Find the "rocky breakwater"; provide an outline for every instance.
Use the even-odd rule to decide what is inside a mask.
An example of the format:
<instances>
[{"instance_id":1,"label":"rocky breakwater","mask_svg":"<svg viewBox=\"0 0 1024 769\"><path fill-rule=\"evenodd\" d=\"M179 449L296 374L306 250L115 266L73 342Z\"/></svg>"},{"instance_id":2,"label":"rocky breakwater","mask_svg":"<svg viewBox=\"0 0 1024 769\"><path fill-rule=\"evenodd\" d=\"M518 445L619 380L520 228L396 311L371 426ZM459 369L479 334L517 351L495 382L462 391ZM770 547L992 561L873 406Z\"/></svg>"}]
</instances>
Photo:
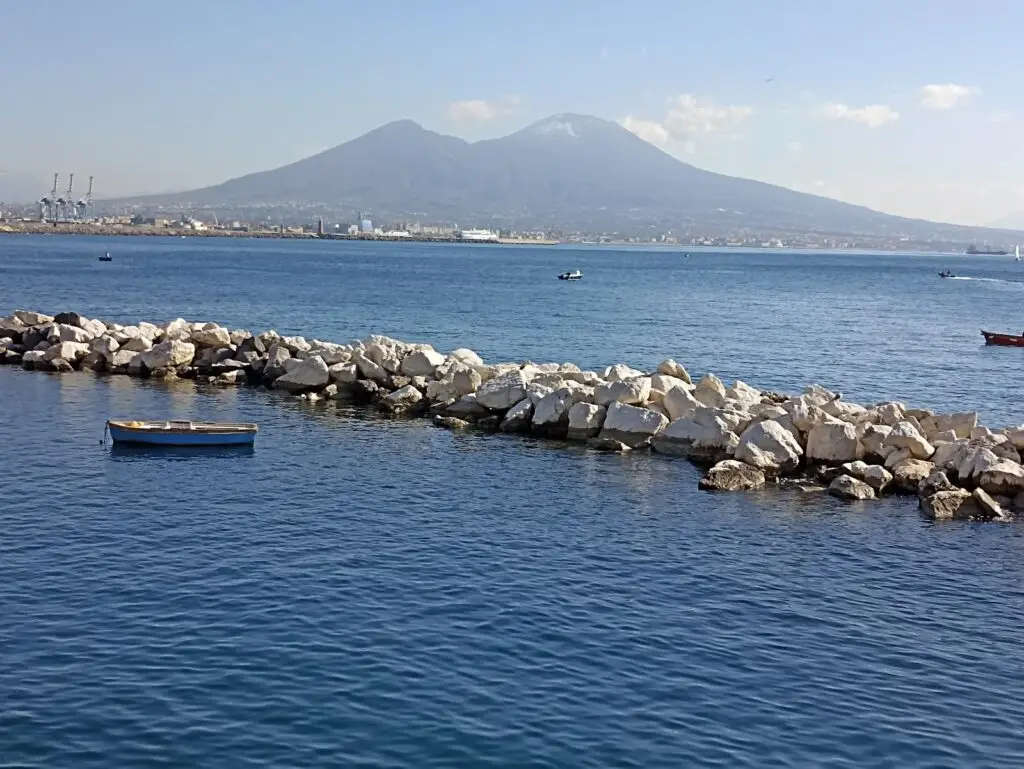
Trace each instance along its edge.
<instances>
[{"instance_id":1,"label":"rocky breakwater","mask_svg":"<svg viewBox=\"0 0 1024 769\"><path fill-rule=\"evenodd\" d=\"M46 372L86 371L147 377L201 379L219 386L262 386L311 401L337 398L364 403L389 414L432 418L439 427L525 434L586 444L595 449L618 452L644 450L684 457L708 469L699 486L708 490L753 490L769 485L787 485L861 502L887 495L917 495L922 513L933 519L1009 520L1014 512L1024 512L1024 426L993 430L979 424L976 413L941 414L892 402L864 405L844 401L840 395L813 384L796 396L762 391L739 380L728 386L710 372L694 383L684 366L667 359L652 373L617 364L600 371L586 371L571 363L486 363L468 348L442 353L429 346L377 336L342 344L266 331L258 334L179 319L163 324L120 325L65 312L53 316L21 309L0 322L0 362Z\"/></svg>"}]
</instances>

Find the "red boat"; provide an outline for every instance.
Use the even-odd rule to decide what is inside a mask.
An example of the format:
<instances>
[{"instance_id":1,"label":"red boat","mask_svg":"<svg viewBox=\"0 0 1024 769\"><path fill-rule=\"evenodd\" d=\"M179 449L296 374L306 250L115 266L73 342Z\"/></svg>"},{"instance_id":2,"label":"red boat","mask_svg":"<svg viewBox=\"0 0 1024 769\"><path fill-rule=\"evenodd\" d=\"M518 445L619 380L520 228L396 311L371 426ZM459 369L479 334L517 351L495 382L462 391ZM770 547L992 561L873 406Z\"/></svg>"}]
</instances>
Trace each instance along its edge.
<instances>
[{"instance_id":1,"label":"red boat","mask_svg":"<svg viewBox=\"0 0 1024 769\"><path fill-rule=\"evenodd\" d=\"M1019 336L1015 335L1004 334L989 332L982 330L981 332L985 339L987 345L1024 347L1024 335Z\"/></svg>"}]
</instances>

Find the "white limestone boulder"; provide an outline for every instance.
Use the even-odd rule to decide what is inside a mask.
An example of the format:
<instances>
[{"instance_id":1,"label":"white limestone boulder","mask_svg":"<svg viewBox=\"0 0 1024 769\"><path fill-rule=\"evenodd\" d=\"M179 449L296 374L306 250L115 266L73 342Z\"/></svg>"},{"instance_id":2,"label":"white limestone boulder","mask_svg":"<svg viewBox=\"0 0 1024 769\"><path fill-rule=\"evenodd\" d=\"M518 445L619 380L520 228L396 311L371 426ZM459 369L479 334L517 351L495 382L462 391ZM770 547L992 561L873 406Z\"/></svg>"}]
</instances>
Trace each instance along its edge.
<instances>
[{"instance_id":1,"label":"white limestone boulder","mask_svg":"<svg viewBox=\"0 0 1024 769\"><path fill-rule=\"evenodd\" d=\"M836 421L828 423L816 425L809 430L807 437L806 454L808 461L829 464L840 464L861 459L863 455L863 447L858 438L856 428L850 423Z\"/></svg>"},{"instance_id":2,"label":"white limestone boulder","mask_svg":"<svg viewBox=\"0 0 1024 769\"><path fill-rule=\"evenodd\" d=\"M613 403L622 403L628 405L641 405L647 401L651 390L651 379L645 376L641 376L626 380L620 379L600 384L594 388L594 400L597 405L607 406Z\"/></svg>"},{"instance_id":3,"label":"white limestone boulder","mask_svg":"<svg viewBox=\"0 0 1024 769\"><path fill-rule=\"evenodd\" d=\"M446 356L432 349L426 348L410 353L402 360L400 370L402 374L409 377L422 376L430 378L434 377L436 370L446 362Z\"/></svg>"},{"instance_id":4,"label":"white limestone boulder","mask_svg":"<svg viewBox=\"0 0 1024 769\"><path fill-rule=\"evenodd\" d=\"M531 429L531 422L533 418L535 407L534 403L530 398L525 398L514 405L507 411L500 424L500 430L507 433L528 433Z\"/></svg>"},{"instance_id":5,"label":"white limestone boulder","mask_svg":"<svg viewBox=\"0 0 1024 769\"><path fill-rule=\"evenodd\" d=\"M667 412L671 420L677 420L691 415L704 405L695 398L688 387L682 386L677 386L669 389L663 397L661 403Z\"/></svg>"},{"instance_id":6,"label":"white limestone boulder","mask_svg":"<svg viewBox=\"0 0 1024 769\"><path fill-rule=\"evenodd\" d=\"M957 438L969 438L973 429L978 426L978 416L977 412L963 412L965 413L941 414L936 415L933 417L936 427L936 431L940 432L951 430L956 434Z\"/></svg>"},{"instance_id":7,"label":"white limestone boulder","mask_svg":"<svg viewBox=\"0 0 1024 769\"><path fill-rule=\"evenodd\" d=\"M868 464L860 460L844 464L839 468L843 473L866 483L874 489L876 493L883 493L893 480L893 475L884 466Z\"/></svg>"},{"instance_id":8,"label":"white limestone boulder","mask_svg":"<svg viewBox=\"0 0 1024 769\"><path fill-rule=\"evenodd\" d=\"M73 363L85 357L89 352L89 345L85 343L66 341L68 342L60 342L49 347L43 354L43 360L49 362L59 358L67 361Z\"/></svg>"},{"instance_id":9,"label":"white limestone boulder","mask_svg":"<svg viewBox=\"0 0 1024 769\"><path fill-rule=\"evenodd\" d=\"M423 394L410 383L390 393L380 400L378 405L380 409L392 413L404 413L414 411L419 409L424 400Z\"/></svg>"},{"instance_id":10,"label":"white limestone boulder","mask_svg":"<svg viewBox=\"0 0 1024 769\"><path fill-rule=\"evenodd\" d=\"M689 416L671 421L666 428L654 437L652 445L657 452L669 455L685 456L700 462L716 462L732 457L739 443L739 437L723 419L711 409L699 409Z\"/></svg>"},{"instance_id":11,"label":"white limestone boulder","mask_svg":"<svg viewBox=\"0 0 1024 769\"><path fill-rule=\"evenodd\" d=\"M790 473L798 468L803 454L803 449L791 433L778 422L771 420L764 420L752 424L739 435L739 442L735 451L735 459L760 469L769 475Z\"/></svg>"},{"instance_id":12,"label":"white limestone boulder","mask_svg":"<svg viewBox=\"0 0 1024 769\"><path fill-rule=\"evenodd\" d=\"M104 335L92 340L89 345L90 352L95 352L107 359L115 352L120 349L120 345L113 337Z\"/></svg>"},{"instance_id":13,"label":"white limestone boulder","mask_svg":"<svg viewBox=\"0 0 1024 769\"><path fill-rule=\"evenodd\" d=\"M54 328L56 338L55 341L63 342L88 343L95 339L97 335L91 332L76 326L61 324L56 324ZM52 340L55 334L51 334Z\"/></svg>"},{"instance_id":14,"label":"white limestone boulder","mask_svg":"<svg viewBox=\"0 0 1024 769\"><path fill-rule=\"evenodd\" d=\"M680 379L687 384L692 384L692 380L685 367L673 359L666 359L659 364L657 368L657 373L663 375Z\"/></svg>"},{"instance_id":15,"label":"white limestone boulder","mask_svg":"<svg viewBox=\"0 0 1024 769\"><path fill-rule=\"evenodd\" d=\"M978 478L978 485L991 494L1013 497L1024 491L1024 466L1007 459L999 459L994 463L981 472Z\"/></svg>"},{"instance_id":16,"label":"white limestone boulder","mask_svg":"<svg viewBox=\"0 0 1024 769\"><path fill-rule=\"evenodd\" d=\"M625 364L616 364L605 369L601 374L602 379L609 382L614 382L630 380L645 376L645 372L640 371Z\"/></svg>"},{"instance_id":17,"label":"white limestone boulder","mask_svg":"<svg viewBox=\"0 0 1024 769\"><path fill-rule=\"evenodd\" d=\"M328 366L330 381L338 385L344 386L354 384L359 378L359 374L358 367L352 363L337 363Z\"/></svg>"},{"instance_id":18,"label":"white limestone boulder","mask_svg":"<svg viewBox=\"0 0 1024 769\"><path fill-rule=\"evenodd\" d=\"M468 366L481 366L485 363L478 354L472 350L467 348L459 348L450 352L450 357Z\"/></svg>"},{"instance_id":19,"label":"white limestone boulder","mask_svg":"<svg viewBox=\"0 0 1024 769\"><path fill-rule=\"evenodd\" d=\"M600 434L599 439L607 441L616 441L634 448L645 443L664 429L668 423L668 419L663 415L647 409L618 402L614 402L608 406Z\"/></svg>"},{"instance_id":20,"label":"white limestone boulder","mask_svg":"<svg viewBox=\"0 0 1024 769\"><path fill-rule=\"evenodd\" d=\"M522 370L516 369L503 374L482 384L476 392L476 401L481 405L491 410L500 411L509 409L517 403L526 398L529 379Z\"/></svg>"},{"instance_id":21,"label":"white limestone boulder","mask_svg":"<svg viewBox=\"0 0 1024 769\"><path fill-rule=\"evenodd\" d=\"M326 387L330 382L330 369L318 355L301 361L291 358L285 360L297 361L288 372L274 380L272 388L295 394L305 393Z\"/></svg>"},{"instance_id":22,"label":"white limestone boulder","mask_svg":"<svg viewBox=\"0 0 1024 769\"><path fill-rule=\"evenodd\" d=\"M726 389L723 382L716 376L712 373L706 373L699 381L696 386L693 393L694 398L705 406L712 408L718 408L722 406L726 399Z\"/></svg>"},{"instance_id":23,"label":"white limestone boulder","mask_svg":"<svg viewBox=\"0 0 1024 769\"><path fill-rule=\"evenodd\" d=\"M190 364L194 357L196 349L192 343L175 340L171 340L154 345L151 349L142 353L141 362L148 371L172 368Z\"/></svg>"},{"instance_id":24,"label":"white limestone boulder","mask_svg":"<svg viewBox=\"0 0 1024 769\"><path fill-rule=\"evenodd\" d=\"M357 351L353 356L351 360L356 366L361 379L365 379L379 383L387 382L389 378L388 372L378 363L362 351Z\"/></svg>"},{"instance_id":25,"label":"white limestone boulder","mask_svg":"<svg viewBox=\"0 0 1024 769\"><path fill-rule=\"evenodd\" d=\"M884 445L892 446L898 449L907 449L915 459L928 460L934 453L934 448L910 421L902 420L893 425L889 435L885 438Z\"/></svg>"},{"instance_id":26,"label":"white limestone boulder","mask_svg":"<svg viewBox=\"0 0 1024 769\"><path fill-rule=\"evenodd\" d=\"M577 402L569 409L568 418L567 439L572 440L586 440L596 437L600 432L605 420L607 409L603 406L585 402Z\"/></svg>"},{"instance_id":27,"label":"white limestone boulder","mask_svg":"<svg viewBox=\"0 0 1024 769\"><path fill-rule=\"evenodd\" d=\"M191 332L191 341L200 347L228 347L231 343L230 332L226 329L212 324L208 324L202 328Z\"/></svg>"},{"instance_id":28,"label":"white limestone boulder","mask_svg":"<svg viewBox=\"0 0 1024 769\"><path fill-rule=\"evenodd\" d=\"M11 317L15 318L26 326L38 326L50 323L54 320L53 316L47 315L33 311L21 310L15 310Z\"/></svg>"}]
</instances>

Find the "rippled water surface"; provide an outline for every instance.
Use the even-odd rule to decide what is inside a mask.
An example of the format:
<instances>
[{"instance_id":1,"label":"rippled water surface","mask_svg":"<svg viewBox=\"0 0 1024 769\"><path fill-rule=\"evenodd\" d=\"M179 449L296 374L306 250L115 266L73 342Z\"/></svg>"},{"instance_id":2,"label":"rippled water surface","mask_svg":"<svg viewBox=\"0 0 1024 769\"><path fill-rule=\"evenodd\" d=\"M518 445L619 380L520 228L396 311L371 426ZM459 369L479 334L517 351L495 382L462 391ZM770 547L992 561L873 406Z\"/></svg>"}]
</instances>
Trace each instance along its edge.
<instances>
[{"instance_id":1,"label":"rippled water surface","mask_svg":"<svg viewBox=\"0 0 1024 769\"><path fill-rule=\"evenodd\" d=\"M925 523L909 499L850 505L793 491L717 496L696 491L698 471L685 462L654 456L606 456L513 438L452 434L419 422L388 422L330 404L310 405L259 390L216 390L79 374L56 376L0 368L0 764L22 767L196 767L1021 766L1024 762L1022 617L1024 542L1019 525ZM377 331L451 347L471 345L487 357L649 364L666 355L764 386L791 388L816 379L857 397L895 397L942 406L976 405L993 418L1020 422L1021 351L982 348L978 328L1024 328L1014 264L989 258L666 253L255 242L0 238L0 313L19 307L74 310L110 319L212 318L235 325L346 339ZM256 420L262 430L252 451L113 450L100 442L105 418L117 416ZM578 285L557 282L554 273L579 267L587 276ZM944 268L987 280L939 281ZM107 249L115 262L94 262Z\"/></svg>"}]
</instances>

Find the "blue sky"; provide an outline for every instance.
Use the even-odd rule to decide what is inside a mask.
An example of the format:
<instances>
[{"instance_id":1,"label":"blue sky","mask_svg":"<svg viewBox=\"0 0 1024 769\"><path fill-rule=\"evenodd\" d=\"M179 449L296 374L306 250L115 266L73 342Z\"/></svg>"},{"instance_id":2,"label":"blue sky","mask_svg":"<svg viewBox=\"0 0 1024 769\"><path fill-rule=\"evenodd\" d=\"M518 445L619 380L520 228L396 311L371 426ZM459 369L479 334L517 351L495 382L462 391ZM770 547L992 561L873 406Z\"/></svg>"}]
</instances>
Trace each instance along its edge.
<instances>
[{"instance_id":1,"label":"blue sky","mask_svg":"<svg viewBox=\"0 0 1024 769\"><path fill-rule=\"evenodd\" d=\"M109 195L195 187L282 164L348 140L393 119L411 118L426 127L472 140L501 135L556 112L581 112L621 122L682 160L712 170L760 179L905 215L981 224L1024 209L1024 104L1024 51L1013 34L1024 27L1024 4L1014 0L859 2L787 0L646 1L521 0L517 3L463 0L346 2L342 0L184 0L172 4L131 0L52 1L44 4L5 3L0 31L0 72L5 77L0 119L0 170L47 180L54 171L97 177L97 192Z\"/></svg>"}]
</instances>

